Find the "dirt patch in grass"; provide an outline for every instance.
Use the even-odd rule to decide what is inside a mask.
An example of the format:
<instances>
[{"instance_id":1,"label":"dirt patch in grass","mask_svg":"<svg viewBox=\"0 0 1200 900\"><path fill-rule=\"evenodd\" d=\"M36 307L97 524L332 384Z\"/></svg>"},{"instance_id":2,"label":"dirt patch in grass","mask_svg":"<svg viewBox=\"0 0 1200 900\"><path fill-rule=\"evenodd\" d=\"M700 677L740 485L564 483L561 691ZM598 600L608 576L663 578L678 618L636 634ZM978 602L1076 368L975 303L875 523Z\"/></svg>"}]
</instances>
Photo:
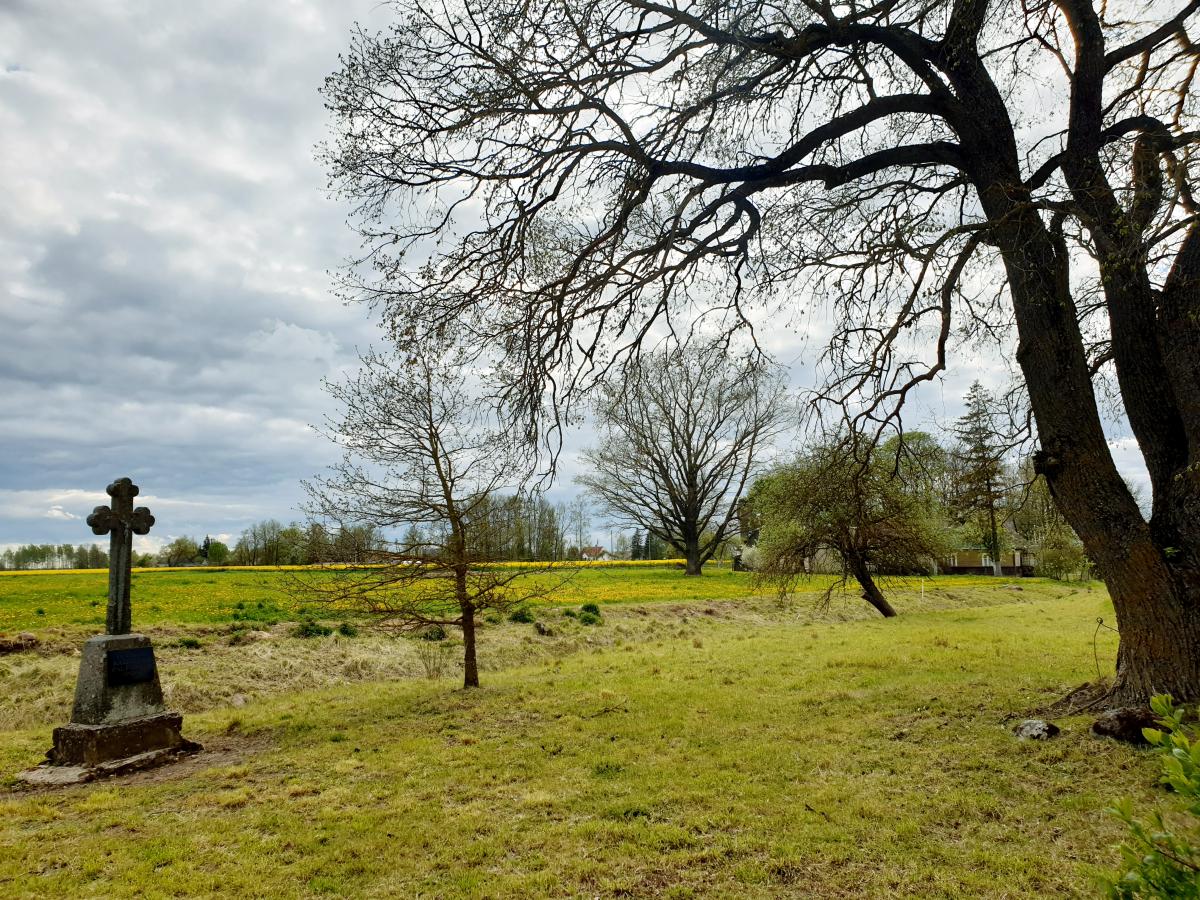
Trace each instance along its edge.
<instances>
[{"instance_id":1,"label":"dirt patch in grass","mask_svg":"<svg viewBox=\"0 0 1200 900\"><path fill-rule=\"evenodd\" d=\"M206 770L243 764L254 755L268 750L272 745L270 737L264 734L244 735L206 735L201 751L179 757L171 763L150 769L88 782L84 787L95 786L107 787L162 784L186 779ZM11 789L12 793L23 795L55 793L79 789L80 785L34 785L18 782Z\"/></svg>"}]
</instances>

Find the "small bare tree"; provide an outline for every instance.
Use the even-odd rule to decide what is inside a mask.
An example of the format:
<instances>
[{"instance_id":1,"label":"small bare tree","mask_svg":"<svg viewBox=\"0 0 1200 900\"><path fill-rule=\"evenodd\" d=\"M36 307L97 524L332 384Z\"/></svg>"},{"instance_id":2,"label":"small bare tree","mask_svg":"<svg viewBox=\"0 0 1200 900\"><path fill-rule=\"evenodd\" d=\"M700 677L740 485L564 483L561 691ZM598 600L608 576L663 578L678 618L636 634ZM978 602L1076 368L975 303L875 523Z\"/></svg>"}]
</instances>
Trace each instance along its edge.
<instances>
[{"instance_id":1,"label":"small bare tree","mask_svg":"<svg viewBox=\"0 0 1200 900\"><path fill-rule=\"evenodd\" d=\"M726 357L722 344L702 347L677 347L646 354L628 366L620 383L610 381L602 386L597 408L602 444L582 454L590 469L577 478L613 518L645 529L684 552L687 575L697 575L725 540L738 501L766 446L784 420L783 385L760 360L742 361Z\"/></svg>"},{"instance_id":2,"label":"small bare tree","mask_svg":"<svg viewBox=\"0 0 1200 900\"><path fill-rule=\"evenodd\" d=\"M308 582L313 595L327 603L366 612L384 629L411 631L432 625L460 627L463 638L464 687L479 686L476 646L477 616L486 609L504 610L546 595L554 585L529 576L541 570L534 566L515 568L494 566L480 551L492 501L500 493L519 492L532 465L521 446L490 425L484 406L473 396L459 360L424 354L386 356L372 353L363 358L361 371L341 383L327 385L330 393L343 407L340 420L331 423L330 436L346 449L342 460L327 474L307 483L309 515L345 528L364 525L405 535L373 553L373 565L334 570Z\"/></svg>"}]
</instances>

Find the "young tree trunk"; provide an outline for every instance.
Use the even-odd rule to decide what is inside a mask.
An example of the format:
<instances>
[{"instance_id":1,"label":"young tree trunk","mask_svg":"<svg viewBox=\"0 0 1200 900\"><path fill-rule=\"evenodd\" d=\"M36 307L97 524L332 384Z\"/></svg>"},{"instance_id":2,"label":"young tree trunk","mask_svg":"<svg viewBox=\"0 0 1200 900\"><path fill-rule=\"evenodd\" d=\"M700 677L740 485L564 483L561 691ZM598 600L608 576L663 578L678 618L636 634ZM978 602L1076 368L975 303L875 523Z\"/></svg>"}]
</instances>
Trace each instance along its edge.
<instances>
[{"instance_id":1,"label":"young tree trunk","mask_svg":"<svg viewBox=\"0 0 1200 900\"><path fill-rule=\"evenodd\" d=\"M989 503L990 549L992 556L992 561L993 575L997 577L1003 575L1002 568L999 534L996 520L995 503L993 498ZM990 494L991 489L990 482L988 489Z\"/></svg>"},{"instance_id":2,"label":"young tree trunk","mask_svg":"<svg viewBox=\"0 0 1200 900\"><path fill-rule=\"evenodd\" d=\"M469 604L463 609L462 622L462 628L464 644L464 688L479 687L479 679L476 654L476 630L474 614L474 610Z\"/></svg>"},{"instance_id":3,"label":"young tree trunk","mask_svg":"<svg viewBox=\"0 0 1200 900\"><path fill-rule=\"evenodd\" d=\"M864 561L858 558L848 560L850 572L863 589L863 598L881 614L885 617L895 617L897 612L886 599L871 575L869 568Z\"/></svg>"}]
</instances>

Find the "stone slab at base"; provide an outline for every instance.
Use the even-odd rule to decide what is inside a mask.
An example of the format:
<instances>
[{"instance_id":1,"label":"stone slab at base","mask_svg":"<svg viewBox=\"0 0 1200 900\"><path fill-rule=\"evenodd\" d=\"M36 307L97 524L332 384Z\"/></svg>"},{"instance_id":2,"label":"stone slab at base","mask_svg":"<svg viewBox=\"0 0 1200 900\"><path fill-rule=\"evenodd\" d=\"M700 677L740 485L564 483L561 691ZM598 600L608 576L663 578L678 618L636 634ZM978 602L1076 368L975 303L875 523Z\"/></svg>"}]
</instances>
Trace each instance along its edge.
<instances>
[{"instance_id":1,"label":"stone slab at base","mask_svg":"<svg viewBox=\"0 0 1200 900\"><path fill-rule=\"evenodd\" d=\"M51 765L96 767L114 761L123 760L149 752L160 751L170 752L196 746L181 735L182 714L170 711L114 723L94 725L74 722L54 729L53 736L54 745L47 758Z\"/></svg>"},{"instance_id":2,"label":"stone slab at base","mask_svg":"<svg viewBox=\"0 0 1200 900\"><path fill-rule=\"evenodd\" d=\"M69 765L54 765L48 762L40 766L17 774L17 780L30 785L46 787L67 786L85 783L102 778L126 774L152 768L172 762L184 755L197 752L202 748L194 742L185 741L186 746L169 749L152 750L123 759L113 760L93 766Z\"/></svg>"}]
</instances>

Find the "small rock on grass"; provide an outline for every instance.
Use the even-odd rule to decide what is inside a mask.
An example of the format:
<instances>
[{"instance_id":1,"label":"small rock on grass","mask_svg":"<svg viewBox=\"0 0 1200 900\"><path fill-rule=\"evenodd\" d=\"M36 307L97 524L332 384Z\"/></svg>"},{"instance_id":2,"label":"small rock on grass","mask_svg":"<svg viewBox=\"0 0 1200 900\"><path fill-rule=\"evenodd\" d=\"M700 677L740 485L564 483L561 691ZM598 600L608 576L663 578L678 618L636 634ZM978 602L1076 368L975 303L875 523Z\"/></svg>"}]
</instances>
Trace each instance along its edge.
<instances>
[{"instance_id":1,"label":"small rock on grass","mask_svg":"<svg viewBox=\"0 0 1200 900\"><path fill-rule=\"evenodd\" d=\"M1027 719L1018 724L1013 730L1014 735L1021 740L1048 740L1056 736L1060 733L1059 727L1052 723L1039 719Z\"/></svg>"},{"instance_id":2,"label":"small rock on grass","mask_svg":"<svg viewBox=\"0 0 1200 900\"><path fill-rule=\"evenodd\" d=\"M1151 709L1138 707L1121 707L1108 710L1094 722L1091 729L1093 734L1137 745L1149 745L1142 732L1144 728L1155 727L1158 723L1157 718Z\"/></svg>"},{"instance_id":3,"label":"small rock on grass","mask_svg":"<svg viewBox=\"0 0 1200 900\"><path fill-rule=\"evenodd\" d=\"M248 698L243 693L237 693L232 696L230 700L231 705L236 708L243 708L248 702Z\"/></svg>"}]
</instances>

